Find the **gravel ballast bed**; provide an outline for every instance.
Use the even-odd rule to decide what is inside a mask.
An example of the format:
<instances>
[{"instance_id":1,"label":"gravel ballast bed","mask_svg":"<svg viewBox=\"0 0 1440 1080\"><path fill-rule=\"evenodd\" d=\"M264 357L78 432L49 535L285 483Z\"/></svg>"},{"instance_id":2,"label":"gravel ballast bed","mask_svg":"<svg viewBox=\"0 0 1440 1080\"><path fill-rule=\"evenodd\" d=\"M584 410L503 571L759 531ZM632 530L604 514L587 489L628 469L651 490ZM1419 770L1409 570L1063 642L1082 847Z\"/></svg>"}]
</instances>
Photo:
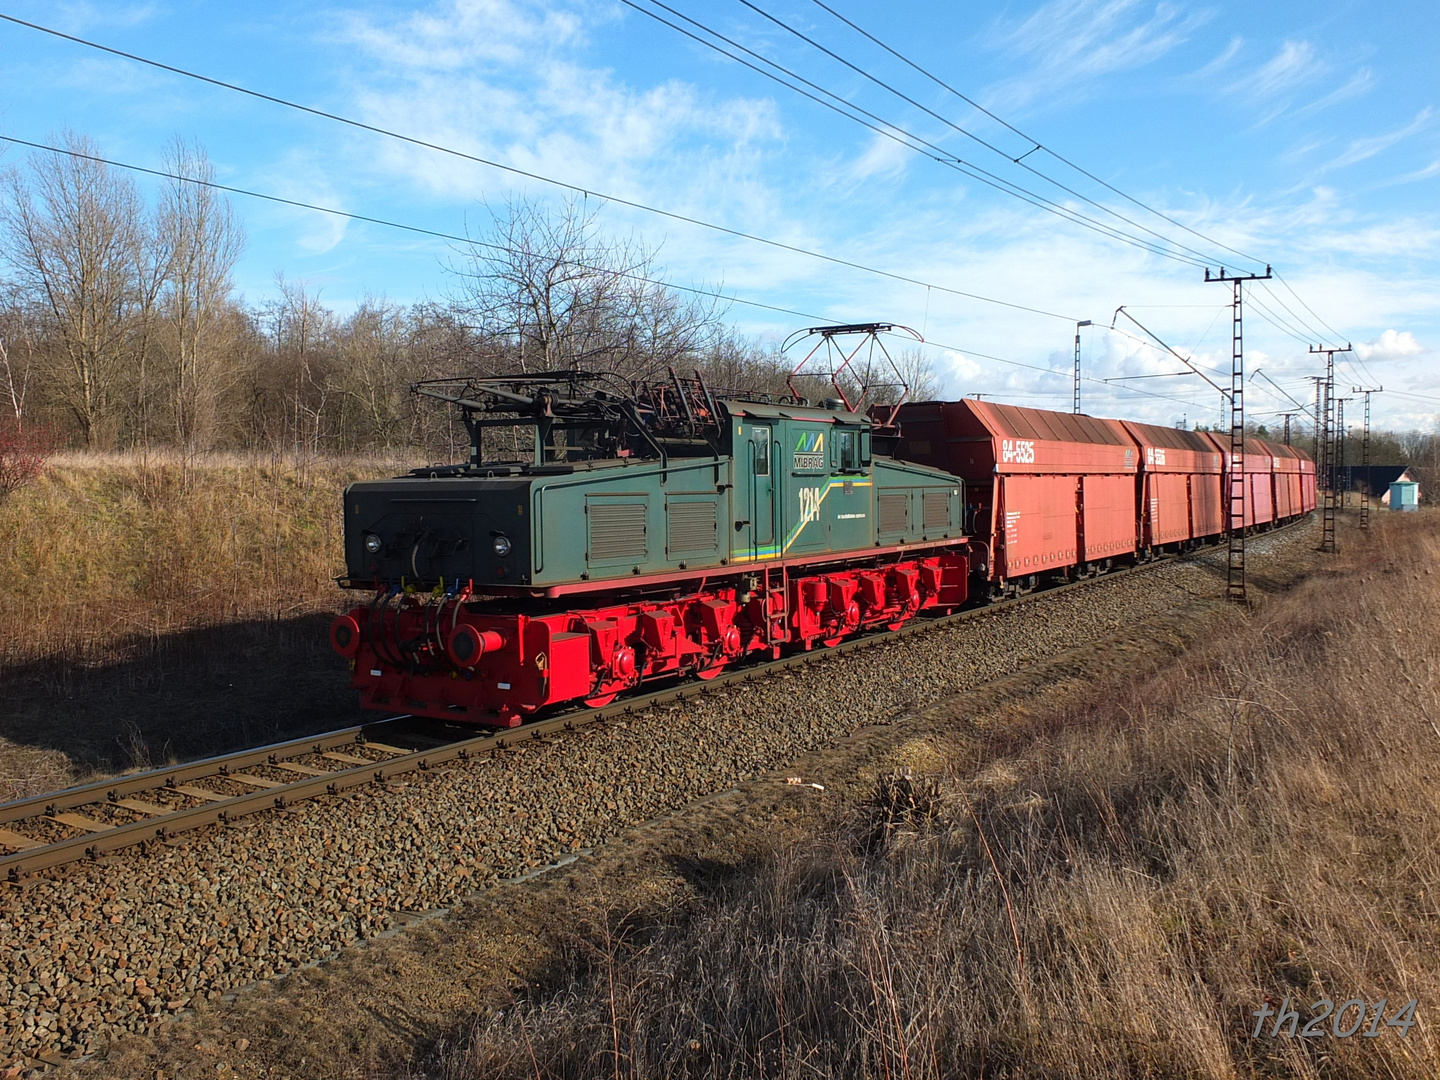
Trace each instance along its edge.
<instances>
[{"instance_id":1,"label":"gravel ballast bed","mask_svg":"<svg viewBox=\"0 0 1440 1080\"><path fill-rule=\"evenodd\" d=\"M392 926L400 914L448 906L467 893L599 843L616 832L773 769L868 724L879 723L1223 591L1225 553L1213 550L1194 560L1167 564L869 649L724 688L707 695L501 753L251 818L235 827L200 831L144 856L130 854L52 872L0 891L0 1066L16 1058L94 1051L117 1035L140 1032L200 1001L317 961ZM1248 544L1252 575L1272 560L1312 551L1314 528L1306 525Z\"/></svg>"}]
</instances>

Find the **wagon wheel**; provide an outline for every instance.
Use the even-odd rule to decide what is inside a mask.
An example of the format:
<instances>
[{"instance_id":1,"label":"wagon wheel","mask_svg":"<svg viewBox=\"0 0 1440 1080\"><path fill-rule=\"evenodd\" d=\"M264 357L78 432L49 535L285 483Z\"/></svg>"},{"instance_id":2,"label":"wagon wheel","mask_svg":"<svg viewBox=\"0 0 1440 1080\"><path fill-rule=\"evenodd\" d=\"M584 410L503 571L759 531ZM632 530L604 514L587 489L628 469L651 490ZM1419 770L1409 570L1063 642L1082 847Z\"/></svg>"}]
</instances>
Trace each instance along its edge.
<instances>
[{"instance_id":1,"label":"wagon wheel","mask_svg":"<svg viewBox=\"0 0 1440 1080\"><path fill-rule=\"evenodd\" d=\"M618 695L619 691L612 691L612 692L583 699L583 703L588 707L593 708L600 708L612 702Z\"/></svg>"},{"instance_id":2,"label":"wagon wheel","mask_svg":"<svg viewBox=\"0 0 1440 1080\"><path fill-rule=\"evenodd\" d=\"M712 663L705 667L695 669L694 673L697 678L708 681L718 677L725 669L728 665L724 659L720 661Z\"/></svg>"}]
</instances>

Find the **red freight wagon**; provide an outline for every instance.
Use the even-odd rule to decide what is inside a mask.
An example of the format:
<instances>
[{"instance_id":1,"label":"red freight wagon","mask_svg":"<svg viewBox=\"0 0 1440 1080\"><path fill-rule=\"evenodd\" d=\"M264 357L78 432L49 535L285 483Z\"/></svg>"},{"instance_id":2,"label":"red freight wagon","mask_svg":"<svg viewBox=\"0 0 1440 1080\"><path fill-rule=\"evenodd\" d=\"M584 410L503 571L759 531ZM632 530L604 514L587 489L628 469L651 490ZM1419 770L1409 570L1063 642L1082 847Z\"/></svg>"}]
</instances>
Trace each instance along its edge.
<instances>
[{"instance_id":1,"label":"red freight wagon","mask_svg":"<svg viewBox=\"0 0 1440 1080\"><path fill-rule=\"evenodd\" d=\"M1277 520L1297 516L1304 512L1304 468L1305 460L1295 448L1290 446L1271 444L1275 459L1274 488Z\"/></svg>"},{"instance_id":2,"label":"red freight wagon","mask_svg":"<svg viewBox=\"0 0 1440 1080\"><path fill-rule=\"evenodd\" d=\"M1244 523L1246 527L1271 523L1276 519L1273 476L1275 471L1275 447L1259 438L1247 437L1244 442L1244 473L1246 482ZM1229 454L1229 436L1223 433L1213 433L1208 436L1226 462L1226 473L1224 480L1225 513L1228 518L1229 478L1230 469Z\"/></svg>"},{"instance_id":3,"label":"red freight wagon","mask_svg":"<svg viewBox=\"0 0 1440 1080\"><path fill-rule=\"evenodd\" d=\"M990 544L989 579L996 581L1030 577L1079 563L1094 563L1132 554L1137 546L1135 494L1138 450L1119 421L965 399L954 402L926 402L903 405L898 416L901 434L896 457L936 466L964 477L972 516L970 527L980 541Z\"/></svg>"},{"instance_id":4,"label":"red freight wagon","mask_svg":"<svg viewBox=\"0 0 1440 1080\"><path fill-rule=\"evenodd\" d=\"M1316 508L1317 486L1316 464L1312 456L1302 449L1292 447L1300 462L1302 482L1301 492L1303 512L1310 512Z\"/></svg>"},{"instance_id":5,"label":"red freight wagon","mask_svg":"<svg viewBox=\"0 0 1440 1080\"><path fill-rule=\"evenodd\" d=\"M1139 497L1142 547L1154 548L1223 534L1225 525L1221 483L1223 470L1222 456L1202 433L1127 421L1120 422L1139 445L1141 474Z\"/></svg>"}]
</instances>

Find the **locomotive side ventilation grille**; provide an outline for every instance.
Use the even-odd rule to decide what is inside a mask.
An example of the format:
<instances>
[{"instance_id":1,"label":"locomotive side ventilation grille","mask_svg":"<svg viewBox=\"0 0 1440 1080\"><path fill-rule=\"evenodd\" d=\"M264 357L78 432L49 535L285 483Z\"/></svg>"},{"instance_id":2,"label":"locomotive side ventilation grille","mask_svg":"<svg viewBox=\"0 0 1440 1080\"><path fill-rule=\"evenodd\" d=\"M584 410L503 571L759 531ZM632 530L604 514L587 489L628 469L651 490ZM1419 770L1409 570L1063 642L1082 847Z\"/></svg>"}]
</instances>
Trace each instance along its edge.
<instances>
[{"instance_id":1,"label":"locomotive side ventilation grille","mask_svg":"<svg viewBox=\"0 0 1440 1080\"><path fill-rule=\"evenodd\" d=\"M703 552L710 553L715 550L717 541L717 518L716 501L712 498L698 501L667 501L667 547L670 554Z\"/></svg>"},{"instance_id":2,"label":"locomotive side ventilation grille","mask_svg":"<svg viewBox=\"0 0 1440 1080\"><path fill-rule=\"evenodd\" d=\"M909 527L908 513L909 495L904 492L881 493L877 498L878 508L878 527L881 532L907 532Z\"/></svg>"},{"instance_id":3,"label":"locomotive side ventilation grille","mask_svg":"<svg viewBox=\"0 0 1440 1080\"><path fill-rule=\"evenodd\" d=\"M646 503L642 501L624 501L592 498L587 500L588 557L591 562L609 562L643 559L647 556Z\"/></svg>"},{"instance_id":4,"label":"locomotive side ventilation grille","mask_svg":"<svg viewBox=\"0 0 1440 1080\"><path fill-rule=\"evenodd\" d=\"M949 491L925 491L923 497L923 526L926 532L946 530L950 525Z\"/></svg>"}]
</instances>

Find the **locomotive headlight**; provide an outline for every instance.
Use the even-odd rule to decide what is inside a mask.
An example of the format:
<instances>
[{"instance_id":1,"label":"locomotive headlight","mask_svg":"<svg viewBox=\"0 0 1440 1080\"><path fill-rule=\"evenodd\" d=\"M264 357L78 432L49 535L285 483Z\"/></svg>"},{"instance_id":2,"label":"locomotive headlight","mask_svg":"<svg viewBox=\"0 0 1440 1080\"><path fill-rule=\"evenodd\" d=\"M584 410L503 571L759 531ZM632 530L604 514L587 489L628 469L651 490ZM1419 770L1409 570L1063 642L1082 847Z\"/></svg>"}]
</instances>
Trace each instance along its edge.
<instances>
[{"instance_id":1,"label":"locomotive headlight","mask_svg":"<svg viewBox=\"0 0 1440 1080\"><path fill-rule=\"evenodd\" d=\"M495 554L499 557L505 557L512 551L512 541L506 536L502 534L496 536L493 543L493 549Z\"/></svg>"},{"instance_id":2,"label":"locomotive headlight","mask_svg":"<svg viewBox=\"0 0 1440 1080\"><path fill-rule=\"evenodd\" d=\"M363 544L366 551L371 554L378 554L381 550L383 545L383 541L377 534L371 533L367 533L364 537Z\"/></svg>"}]
</instances>

